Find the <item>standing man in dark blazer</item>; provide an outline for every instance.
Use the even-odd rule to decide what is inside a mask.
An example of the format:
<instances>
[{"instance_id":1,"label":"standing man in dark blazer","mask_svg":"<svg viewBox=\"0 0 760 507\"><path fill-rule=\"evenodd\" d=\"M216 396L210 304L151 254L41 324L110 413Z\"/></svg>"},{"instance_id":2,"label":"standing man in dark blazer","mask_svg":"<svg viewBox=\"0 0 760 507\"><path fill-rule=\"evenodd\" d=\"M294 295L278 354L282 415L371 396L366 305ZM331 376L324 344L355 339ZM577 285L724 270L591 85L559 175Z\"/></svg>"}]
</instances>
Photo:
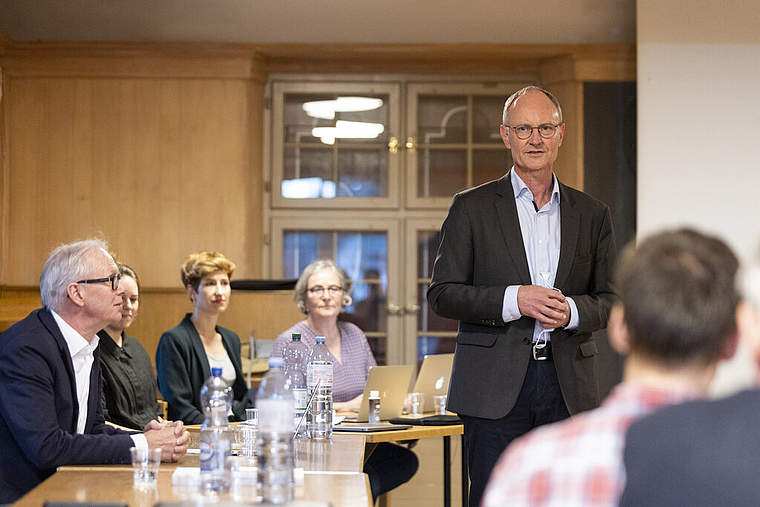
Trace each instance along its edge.
<instances>
[{"instance_id":1,"label":"standing man in dark blazer","mask_svg":"<svg viewBox=\"0 0 760 507\"><path fill-rule=\"evenodd\" d=\"M616 252L609 207L585 194L560 183L552 171L565 131L560 104L548 91L531 85L516 92L505 103L500 134L513 159L513 169L500 179L460 193L455 196L441 231L441 240L427 297L430 306L440 316L460 320L447 408L459 414L464 423L466 452L471 478L470 506L478 506L489 475L502 451L514 439L537 426L566 418L572 414L597 407L600 402L597 368L597 346L590 333L605 327L615 296L611 281Z\"/></svg>"},{"instance_id":2,"label":"standing man in dark blazer","mask_svg":"<svg viewBox=\"0 0 760 507\"><path fill-rule=\"evenodd\" d=\"M0 335L0 504L12 503L64 465L131 463L130 446L161 447L164 461L177 460L186 452L189 436L181 422L173 423L153 421L146 426L144 433L123 431L105 424L101 406L101 378L97 332L120 319L124 290L119 283L119 272L104 243L98 240L88 240L60 246L51 253L43 269L40 286L43 308L36 310Z\"/></svg>"}]
</instances>

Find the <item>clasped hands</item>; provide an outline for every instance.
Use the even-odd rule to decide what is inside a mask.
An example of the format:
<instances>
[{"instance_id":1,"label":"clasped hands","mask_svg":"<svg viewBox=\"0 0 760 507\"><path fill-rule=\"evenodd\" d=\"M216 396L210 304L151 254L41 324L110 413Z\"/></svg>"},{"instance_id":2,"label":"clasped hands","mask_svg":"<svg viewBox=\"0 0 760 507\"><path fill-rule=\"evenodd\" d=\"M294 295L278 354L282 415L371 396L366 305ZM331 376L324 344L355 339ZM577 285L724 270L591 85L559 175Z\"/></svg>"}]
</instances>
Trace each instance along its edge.
<instances>
[{"instance_id":1,"label":"clasped hands","mask_svg":"<svg viewBox=\"0 0 760 507\"><path fill-rule=\"evenodd\" d=\"M559 290L544 287L536 285L524 285L519 287L517 294L517 301L519 310L521 315L531 317L537 320L544 329L552 329L565 326L569 323L570 317L570 306L565 297Z\"/></svg>"},{"instance_id":2,"label":"clasped hands","mask_svg":"<svg viewBox=\"0 0 760 507\"><path fill-rule=\"evenodd\" d=\"M186 453L190 439L189 432L185 429L182 421L167 421L162 419L160 420L151 420L144 428L143 433L147 440L149 448L155 448L160 447L162 450L162 461L178 461L180 457Z\"/></svg>"}]
</instances>

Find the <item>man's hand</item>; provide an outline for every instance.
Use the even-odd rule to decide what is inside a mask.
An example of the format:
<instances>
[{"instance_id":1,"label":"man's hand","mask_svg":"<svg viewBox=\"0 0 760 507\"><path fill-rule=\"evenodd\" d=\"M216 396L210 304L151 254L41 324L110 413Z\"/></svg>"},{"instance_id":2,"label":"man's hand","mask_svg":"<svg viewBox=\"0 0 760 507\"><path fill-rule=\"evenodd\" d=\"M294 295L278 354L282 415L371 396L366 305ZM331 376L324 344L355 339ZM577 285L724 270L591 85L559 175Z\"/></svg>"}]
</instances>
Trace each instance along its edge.
<instances>
[{"instance_id":1,"label":"man's hand","mask_svg":"<svg viewBox=\"0 0 760 507\"><path fill-rule=\"evenodd\" d=\"M547 288L535 285L525 285L518 289L517 297L518 307L522 315L534 318L546 329L551 329L566 326L570 319L570 306L565 297L559 290Z\"/></svg>"},{"instance_id":2,"label":"man's hand","mask_svg":"<svg viewBox=\"0 0 760 507\"><path fill-rule=\"evenodd\" d=\"M144 434L148 442L149 448L155 448L160 447L162 450L162 461L178 461L180 457L186 453L190 438L189 434L181 421L176 421L172 422L168 421L151 421L146 425Z\"/></svg>"}]
</instances>

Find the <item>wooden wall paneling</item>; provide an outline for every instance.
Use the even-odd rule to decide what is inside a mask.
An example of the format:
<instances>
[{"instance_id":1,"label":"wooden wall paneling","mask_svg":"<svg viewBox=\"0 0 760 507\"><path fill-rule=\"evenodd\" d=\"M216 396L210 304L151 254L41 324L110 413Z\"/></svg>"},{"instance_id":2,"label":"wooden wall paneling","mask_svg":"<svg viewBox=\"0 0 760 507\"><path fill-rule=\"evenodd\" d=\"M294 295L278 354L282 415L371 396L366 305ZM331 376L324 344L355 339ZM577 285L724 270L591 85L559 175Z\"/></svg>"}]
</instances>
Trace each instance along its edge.
<instances>
[{"instance_id":1,"label":"wooden wall paneling","mask_svg":"<svg viewBox=\"0 0 760 507\"><path fill-rule=\"evenodd\" d=\"M5 98L7 95L8 79L0 59L0 284L6 277L6 265L5 261L9 255L9 244L8 239L9 223L9 194L10 164L7 156L8 150L8 140L9 130L6 121L7 116L5 112L7 101ZM7 39L3 39L0 33L0 55L4 50L3 43L8 44Z\"/></svg>"},{"instance_id":2,"label":"wooden wall paneling","mask_svg":"<svg viewBox=\"0 0 760 507\"><path fill-rule=\"evenodd\" d=\"M554 94L561 104L565 126L565 135L554 169L558 177L564 184L583 191L583 83L577 79L575 70L576 60L573 56L547 60L543 63L540 80L542 86Z\"/></svg>"},{"instance_id":3,"label":"wooden wall paneling","mask_svg":"<svg viewBox=\"0 0 760 507\"><path fill-rule=\"evenodd\" d=\"M247 208L247 230L243 240L246 258L247 271L244 276L256 279L263 277L264 240L264 156L265 150L264 143L265 135L264 130L265 88L268 76L265 63L262 59L255 57L251 61L251 78L248 84L248 118L249 124L247 133L249 142L248 169L246 174L247 188L246 194Z\"/></svg>"},{"instance_id":4,"label":"wooden wall paneling","mask_svg":"<svg viewBox=\"0 0 760 507\"><path fill-rule=\"evenodd\" d=\"M23 319L32 311L40 307L41 303L40 292L38 287L4 287L0 286L0 333L18 321Z\"/></svg>"},{"instance_id":5,"label":"wooden wall paneling","mask_svg":"<svg viewBox=\"0 0 760 507\"><path fill-rule=\"evenodd\" d=\"M104 235L122 260L134 266L146 286L171 287L177 283L177 268L188 252L204 249L221 250L238 263L241 275L249 276L244 238L248 235L248 221L249 127L248 88L242 80L41 78L13 78L10 83L8 114L10 182L8 240L15 247L8 252L4 283L11 285L35 284L45 257L56 244L94 235Z\"/></svg>"},{"instance_id":6,"label":"wooden wall paneling","mask_svg":"<svg viewBox=\"0 0 760 507\"><path fill-rule=\"evenodd\" d=\"M291 291L253 292L233 291L228 309L220 318L219 325L232 330L238 334L242 343L246 343L253 330L257 339L275 339L280 333L304 318L293 301ZM183 290L144 289L141 295L138 315L127 333L139 339L155 363L155 351L162 333L178 324L186 313L192 312L192 306Z\"/></svg>"}]
</instances>

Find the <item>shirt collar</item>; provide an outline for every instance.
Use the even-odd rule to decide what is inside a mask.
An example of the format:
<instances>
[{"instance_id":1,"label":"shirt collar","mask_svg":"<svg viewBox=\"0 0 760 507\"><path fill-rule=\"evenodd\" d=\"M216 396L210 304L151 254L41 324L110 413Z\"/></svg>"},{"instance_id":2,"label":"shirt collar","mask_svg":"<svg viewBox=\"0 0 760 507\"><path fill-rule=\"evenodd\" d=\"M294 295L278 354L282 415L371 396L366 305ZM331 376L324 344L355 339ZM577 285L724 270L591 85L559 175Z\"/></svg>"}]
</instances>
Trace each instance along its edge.
<instances>
[{"instance_id":1,"label":"shirt collar","mask_svg":"<svg viewBox=\"0 0 760 507\"><path fill-rule=\"evenodd\" d=\"M89 342L84 338L54 311L50 310L67 344L72 358L85 349L86 349L86 352L93 351L97 346L99 342L99 338L96 334L90 342Z\"/></svg>"},{"instance_id":2,"label":"shirt collar","mask_svg":"<svg viewBox=\"0 0 760 507\"><path fill-rule=\"evenodd\" d=\"M515 199L516 199L524 195L528 197L532 202L533 198L533 194L522 179L519 176L516 172L513 167L511 171L511 181ZM553 186L551 202L552 204L559 203L559 189L558 180L554 174L552 173Z\"/></svg>"}]
</instances>

